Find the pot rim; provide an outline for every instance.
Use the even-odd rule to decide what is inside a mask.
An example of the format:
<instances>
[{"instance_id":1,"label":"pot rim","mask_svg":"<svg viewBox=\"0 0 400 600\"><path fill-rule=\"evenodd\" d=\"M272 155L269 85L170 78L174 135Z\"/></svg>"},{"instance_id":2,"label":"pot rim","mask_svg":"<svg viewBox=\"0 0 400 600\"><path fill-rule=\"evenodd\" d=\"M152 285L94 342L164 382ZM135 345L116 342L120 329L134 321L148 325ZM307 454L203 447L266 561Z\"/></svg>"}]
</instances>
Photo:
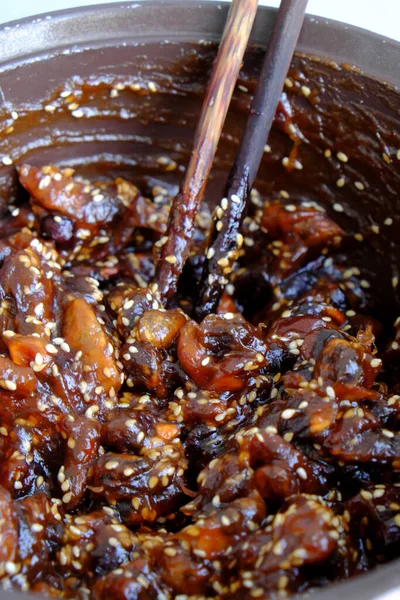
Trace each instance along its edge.
<instances>
[{"instance_id":1,"label":"pot rim","mask_svg":"<svg viewBox=\"0 0 400 600\"><path fill-rule=\"evenodd\" d=\"M199 33L199 29L192 20L187 28L171 34L175 20L168 24L162 19L153 19L151 29L147 23L144 31L134 27L137 17L153 14L157 17L159 12L178 10L182 14L196 12L202 23L205 16L209 26L211 20L206 16L213 14L217 18L211 34L206 32L202 39L208 41L218 41L229 5L229 0L184 0L184 4L179 0L135 0L74 7L27 17L0 25L0 69L13 68L20 62L26 63L32 54L42 58L49 57L72 46L80 46L79 50L118 43L125 34L132 43L139 43L160 35L167 25L170 32L168 40L172 42L187 40L187 35ZM365 29L335 20L307 14L297 47L297 52L325 59L333 56L336 63L354 65L367 75L396 87L400 87L400 42ZM262 45L266 38L260 26L262 15L276 15L277 8L260 5L250 41ZM112 25L107 32L98 26L106 22ZM120 28L114 28L111 16Z\"/></svg>"}]
</instances>

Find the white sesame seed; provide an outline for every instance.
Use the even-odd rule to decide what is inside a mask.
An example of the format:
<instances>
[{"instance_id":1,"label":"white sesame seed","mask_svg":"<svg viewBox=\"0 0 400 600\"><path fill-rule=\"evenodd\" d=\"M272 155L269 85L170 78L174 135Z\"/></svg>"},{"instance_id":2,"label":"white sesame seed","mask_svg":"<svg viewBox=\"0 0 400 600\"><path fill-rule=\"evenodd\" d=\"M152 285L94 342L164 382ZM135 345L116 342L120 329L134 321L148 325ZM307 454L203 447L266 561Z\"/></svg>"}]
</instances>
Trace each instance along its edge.
<instances>
[{"instance_id":1,"label":"white sesame seed","mask_svg":"<svg viewBox=\"0 0 400 600\"><path fill-rule=\"evenodd\" d=\"M344 212L344 210L343 206L339 203L334 203L333 206L333 210L335 210L337 212Z\"/></svg>"},{"instance_id":2,"label":"white sesame seed","mask_svg":"<svg viewBox=\"0 0 400 600\"><path fill-rule=\"evenodd\" d=\"M19 570L19 566L15 563L11 561L7 561L6 563L5 561L5 569L8 575L12 576L18 573L20 569Z\"/></svg>"},{"instance_id":3,"label":"white sesame seed","mask_svg":"<svg viewBox=\"0 0 400 600\"><path fill-rule=\"evenodd\" d=\"M4 382L6 387L11 391L15 391L17 388L17 387L16 383L10 380L5 380Z\"/></svg>"},{"instance_id":4,"label":"white sesame seed","mask_svg":"<svg viewBox=\"0 0 400 600\"><path fill-rule=\"evenodd\" d=\"M6 330L4 331L3 332L3 336L7 338L10 338L14 336L15 334L15 332L11 330Z\"/></svg>"},{"instance_id":5,"label":"white sesame seed","mask_svg":"<svg viewBox=\"0 0 400 600\"><path fill-rule=\"evenodd\" d=\"M106 470L112 470L118 467L119 463L118 461L108 461L104 464Z\"/></svg>"},{"instance_id":6,"label":"white sesame seed","mask_svg":"<svg viewBox=\"0 0 400 600\"><path fill-rule=\"evenodd\" d=\"M376 368L380 366L382 362L382 360L378 358L375 358L371 360L370 364L372 368Z\"/></svg>"},{"instance_id":7,"label":"white sesame seed","mask_svg":"<svg viewBox=\"0 0 400 600\"><path fill-rule=\"evenodd\" d=\"M348 158L346 154L340 151L340 152L337 153L337 156L338 160L345 163L348 162Z\"/></svg>"},{"instance_id":8,"label":"white sesame seed","mask_svg":"<svg viewBox=\"0 0 400 600\"><path fill-rule=\"evenodd\" d=\"M8 156L3 156L1 160L1 161L5 166L9 166L13 164L13 160Z\"/></svg>"},{"instance_id":9,"label":"white sesame seed","mask_svg":"<svg viewBox=\"0 0 400 600\"><path fill-rule=\"evenodd\" d=\"M35 356L35 363L40 366L43 365L44 361L43 356L39 353L38 352Z\"/></svg>"},{"instance_id":10,"label":"white sesame seed","mask_svg":"<svg viewBox=\"0 0 400 600\"><path fill-rule=\"evenodd\" d=\"M393 438L394 437L394 433L391 431L387 429L382 429L382 434L387 437L389 438Z\"/></svg>"},{"instance_id":11,"label":"white sesame seed","mask_svg":"<svg viewBox=\"0 0 400 600\"><path fill-rule=\"evenodd\" d=\"M76 118L82 118L84 115L84 113L82 109L76 109L78 110L73 110L71 113L72 116Z\"/></svg>"},{"instance_id":12,"label":"white sesame seed","mask_svg":"<svg viewBox=\"0 0 400 600\"><path fill-rule=\"evenodd\" d=\"M234 319L234 314L230 312L227 312L222 315L225 320L230 320Z\"/></svg>"},{"instance_id":13,"label":"white sesame seed","mask_svg":"<svg viewBox=\"0 0 400 600\"><path fill-rule=\"evenodd\" d=\"M291 419L294 416L296 412L294 409L285 409L281 414L282 419L287 420Z\"/></svg>"},{"instance_id":14,"label":"white sesame seed","mask_svg":"<svg viewBox=\"0 0 400 600\"><path fill-rule=\"evenodd\" d=\"M50 353L51 354L56 354L58 351L56 347L52 344L47 344L45 347L46 351Z\"/></svg>"},{"instance_id":15,"label":"white sesame seed","mask_svg":"<svg viewBox=\"0 0 400 600\"><path fill-rule=\"evenodd\" d=\"M306 97L310 96L311 92L311 89L307 86L303 85L301 88L302 94Z\"/></svg>"},{"instance_id":16,"label":"white sesame seed","mask_svg":"<svg viewBox=\"0 0 400 600\"><path fill-rule=\"evenodd\" d=\"M297 473L301 479L306 480L307 478L307 473L303 467L299 467L298 469L297 467Z\"/></svg>"}]
</instances>

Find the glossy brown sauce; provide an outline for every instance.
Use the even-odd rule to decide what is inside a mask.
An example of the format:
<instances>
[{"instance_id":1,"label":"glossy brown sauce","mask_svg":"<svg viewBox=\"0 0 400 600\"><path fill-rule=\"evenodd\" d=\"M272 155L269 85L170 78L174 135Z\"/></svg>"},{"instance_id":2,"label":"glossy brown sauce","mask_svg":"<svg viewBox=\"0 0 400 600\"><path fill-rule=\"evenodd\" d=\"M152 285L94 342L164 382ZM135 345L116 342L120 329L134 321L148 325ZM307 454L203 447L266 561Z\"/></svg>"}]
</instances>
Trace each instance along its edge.
<instances>
[{"instance_id":1,"label":"glossy brown sauce","mask_svg":"<svg viewBox=\"0 0 400 600\"><path fill-rule=\"evenodd\" d=\"M173 51L165 60L140 57L137 76L105 75L68 81L39 104L4 110L2 117L3 155L0 257L0 435L0 572L2 585L57 597L102 599L267 598L282 597L357 575L400 554L400 464L398 359L400 336L397 314L400 144L398 93L352 70L297 57L289 74L260 173L241 232L239 259L217 312L198 323L193 317L211 211L223 207L221 192L237 146L261 57L258 51L249 53L234 97L178 294L171 306L163 307L152 279L167 223L168 211L187 160L191 138L215 49L207 46Z\"/></svg>"}]
</instances>

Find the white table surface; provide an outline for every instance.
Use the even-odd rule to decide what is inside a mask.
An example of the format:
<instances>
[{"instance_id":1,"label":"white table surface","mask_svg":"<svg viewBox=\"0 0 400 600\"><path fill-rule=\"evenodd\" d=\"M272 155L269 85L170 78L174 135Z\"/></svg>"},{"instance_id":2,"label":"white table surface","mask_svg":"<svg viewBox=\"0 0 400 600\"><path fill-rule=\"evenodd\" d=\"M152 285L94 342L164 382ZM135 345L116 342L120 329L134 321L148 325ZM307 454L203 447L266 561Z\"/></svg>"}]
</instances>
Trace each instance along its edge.
<instances>
[{"instance_id":1,"label":"white table surface","mask_svg":"<svg viewBox=\"0 0 400 600\"><path fill-rule=\"evenodd\" d=\"M369 29L400 41L400 0L309 0L307 12L313 14L338 20ZM109 2L111 0L0 0L0 22L5 22L36 14L50 12L55 10L78 6L84 4L92 4ZM275 6L279 5L279 0L260 0L260 4Z\"/></svg>"}]
</instances>

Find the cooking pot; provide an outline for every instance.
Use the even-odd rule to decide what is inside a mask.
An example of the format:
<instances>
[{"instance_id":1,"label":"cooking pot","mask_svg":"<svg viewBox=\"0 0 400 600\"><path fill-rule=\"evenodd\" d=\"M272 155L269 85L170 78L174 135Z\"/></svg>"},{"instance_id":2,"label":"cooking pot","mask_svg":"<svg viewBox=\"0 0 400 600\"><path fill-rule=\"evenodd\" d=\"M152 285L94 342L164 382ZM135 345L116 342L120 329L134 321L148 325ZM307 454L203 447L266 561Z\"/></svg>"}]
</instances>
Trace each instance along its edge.
<instances>
[{"instance_id":1,"label":"cooking pot","mask_svg":"<svg viewBox=\"0 0 400 600\"><path fill-rule=\"evenodd\" d=\"M146 186L162 179L174 190L184 167L215 49L210 43L219 41L230 4L192 0L117 3L67 10L15 22L0 27L0 154L4 164L0 169L0 194L4 203L13 199L15 176L12 164L25 160L35 164L59 163L76 166L86 173L96 173L100 165ZM296 99L305 114L299 120L309 135L305 153L305 168L287 172L282 166L282 157L293 148L293 140L284 137L278 121L275 125L256 185L263 193L271 194L283 185L323 204L345 230L370 232L354 242L354 263L369 272L369 309L389 321L398 313L398 300L395 280L400 257L399 221L400 217L400 153L386 152L387 136L400 141L400 98L395 88L400 82L400 43L342 23L307 15L301 34L293 74L298 86L317 92ZM248 54L231 107L208 190L209 201L220 194L240 136L249 96L263 54L259 50L267 45L277 10L260 6L251 39L255 49ZM347 582L316 591L313 597L329 600L340 596L357 600L400 598L400 560ZM331 136L323 141L335 149L352 153L352 166L329 162L321 169L322 138L316 132L317 119L306 120L305 113L320 116ZM66 91L80 88L85 78L91 82L83 95L87 101L83 117L65 105ZM172 158L178 167L171 173L159 159L162 154ZM370 123L373 118L382 124L379 144ZM18 593L2 590L0 600L22 597ZM350 185L337 186L344 170ZM389 214L393 221L391 228L381 224ZM318 165L313 172L314 154L318 153ZM377 222L379 233L371 229ZM368 136L360 135L364 126ZM56 111L43 107L58 106Z\"/></svg>"}]
</instances>

